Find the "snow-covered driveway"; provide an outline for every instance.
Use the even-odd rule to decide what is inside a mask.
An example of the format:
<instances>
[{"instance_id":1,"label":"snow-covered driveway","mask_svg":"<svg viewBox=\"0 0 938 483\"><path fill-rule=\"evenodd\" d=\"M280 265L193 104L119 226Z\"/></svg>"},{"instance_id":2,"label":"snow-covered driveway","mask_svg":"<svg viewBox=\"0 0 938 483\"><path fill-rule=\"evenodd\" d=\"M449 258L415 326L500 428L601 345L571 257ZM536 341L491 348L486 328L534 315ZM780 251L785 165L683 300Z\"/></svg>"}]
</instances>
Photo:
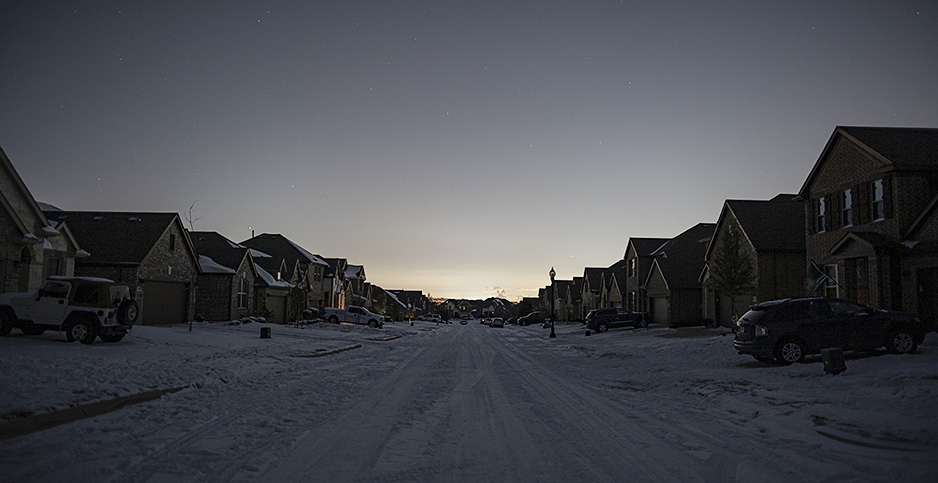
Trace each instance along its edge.
<instances>
[{"instance_id":1,"label":"snow-covered driveway","mask_svg":"<svg viewBox=\"0 0 938 483\"><path fill-rule=\"evenodd\" d=\"M137 328L130 340L114 345L63 344L53 336L0 338L2 407L6 415L56 409L80 402L164 387L190 386L152 401L2 442L5 456L0 462L0 481L790 481L860 480L867 481L934 481L938 474L938 422L933 404L938 394L938 337L931 333L917 356L867 356L849 360L847 373L826 376L819 362L789 366L767 366L733 352L731 337L671 338L672 330L617 331L585 337L580 326L561 326L556 340L537 327L488 328L475 322L468 325L396 324L383 331L325 325L302 329L274 326L274 339L257 339L257 326L203 325L190 334L183 328ZM298 357L361 345L354 349L322 357ZM100 369L110 364L120 366L120 378ZM54 374L39 370L58 365Z\"/></svg>"}]
</instances>

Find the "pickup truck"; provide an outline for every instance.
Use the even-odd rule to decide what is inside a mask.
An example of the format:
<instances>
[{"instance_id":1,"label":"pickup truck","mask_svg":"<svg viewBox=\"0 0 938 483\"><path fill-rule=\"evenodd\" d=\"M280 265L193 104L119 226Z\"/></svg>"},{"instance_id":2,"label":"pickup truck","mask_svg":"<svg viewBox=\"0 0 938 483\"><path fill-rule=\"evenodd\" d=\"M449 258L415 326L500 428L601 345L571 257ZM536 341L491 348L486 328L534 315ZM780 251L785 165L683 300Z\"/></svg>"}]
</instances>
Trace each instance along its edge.
<instances>
[{"instance_id":1,"label":"pickup truck","mask_svg":"<svg viewBox=\"0 0 938 483\"><path fill-rule=\"evenodd\" d=\"M84 344L91 344L98 337L107 342L116 342L122 339L138 318L139 306L130 296L128 286L119 285L108 279L87 277L51 277L34 293L16 293L0 295L0 336L8 336L13 328L17 328L27 335L38 335L47 330L64 331L68 342L78 340Z\"/></svg>"},{"instance_id":2,"label":"pickup truck","mask_svg":"<svg viewBox=\"0 0 938 483\"><path fill-rule=\"evenodd\" d=\"M362 307L356 306L348 306L348 309L325 308L325 319L333 323L339 323L343 322L357 324L366 324L370 327L379 328L383 327L384 316L373 313Z\"/></svg>"}]
</instances>

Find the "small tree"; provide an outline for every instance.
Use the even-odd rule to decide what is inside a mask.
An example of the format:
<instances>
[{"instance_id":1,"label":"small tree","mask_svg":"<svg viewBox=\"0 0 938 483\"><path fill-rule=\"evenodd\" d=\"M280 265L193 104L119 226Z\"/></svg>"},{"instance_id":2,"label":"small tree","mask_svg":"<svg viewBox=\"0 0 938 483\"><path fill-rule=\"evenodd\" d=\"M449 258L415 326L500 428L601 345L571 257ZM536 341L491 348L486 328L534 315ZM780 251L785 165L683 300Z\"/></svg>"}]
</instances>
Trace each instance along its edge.
<instances>
[{"instance_id":1,"label":"small tree","mask_svg":"<svg viewBox=\"0 0 938 483\"><path fill-rule=\"evenodd\" d=\"M756 289L757 279L751 259L745 254L739 232L732 227L728 227L722 243L718 246L714 260L711 264L709 273L711 286L717 293L730 298L734 319L738 318L736 307L737 298L750 293Z\"/></svg>"},{"instance_id":2,"label":"small tree","mask_svg":"<svg viewBox=\"0 0 938 483\"><path fill-rule=\"evenodd\" d=\"M185 215L185 219L189 226L189 231L194 231L194 223L202 218L194 216L194 207L197 202L196 199L190 206L187 213Z\"/></svg>"}]
</instances>

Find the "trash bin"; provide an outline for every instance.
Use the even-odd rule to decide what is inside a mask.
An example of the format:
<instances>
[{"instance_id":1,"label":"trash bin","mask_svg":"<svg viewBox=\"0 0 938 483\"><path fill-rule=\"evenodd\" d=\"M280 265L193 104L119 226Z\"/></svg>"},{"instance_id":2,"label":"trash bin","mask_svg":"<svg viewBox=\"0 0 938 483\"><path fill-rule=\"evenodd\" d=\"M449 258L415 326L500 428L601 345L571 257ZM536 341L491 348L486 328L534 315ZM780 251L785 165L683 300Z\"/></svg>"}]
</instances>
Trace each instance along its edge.
<instances>
[{"instance_id":1,"label":"trash bin","mask_svg":"<svg viewBox=\"0 0 938 483\"><path fill-rule=\"evenodd\" d=\"M263 339L270 339L271 337L271 328L269 327L261 327L260 332L260 338Z\"/></svg>"},{"instance_id":2,"label":"trash bin","mask_svg":"<svg viewBox=\"0 0 938 483\"><path fill-rule=\"evenodd\" d=\"M821 354L825 372L829 374L838 374L846 370L845 362L842 349L840 348L828 348L821 350Z\"/></svg>"}]
</instances>

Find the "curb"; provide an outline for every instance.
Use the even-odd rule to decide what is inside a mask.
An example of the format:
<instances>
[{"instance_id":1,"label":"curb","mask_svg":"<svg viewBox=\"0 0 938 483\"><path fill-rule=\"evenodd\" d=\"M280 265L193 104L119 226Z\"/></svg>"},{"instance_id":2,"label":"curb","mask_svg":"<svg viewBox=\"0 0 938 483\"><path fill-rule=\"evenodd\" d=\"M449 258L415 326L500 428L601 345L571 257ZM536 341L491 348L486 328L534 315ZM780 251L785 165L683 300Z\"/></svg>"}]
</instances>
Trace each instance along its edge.
<instances>
[{"instance_id":1,"label":"curb","mask_svg":"<svg viewBox=\"0 0 938 483\"><path fill-rule=\"evenodd\" d=\"M103 401L81 405L66 409L27 417L16 420L0 425L0 441L41 431L57 426L115 411L125 407L154 400L168 393L174 393L191 386L182 386L168 389L153 390Z\"/></svg>"},{"instance_id":2,"label":"curb","mask_svg":"<svg viewBox=\"0 0 938 483\"><path fill-rule=\"evenodd\" d=\"M304 354L292 355L292 357L309 358L316 358L323 357L336 354L350 350L360 348L363 346L360 344L356 344L351 346L346 347L312 354Z\"/></svg>"}]
</instances>

